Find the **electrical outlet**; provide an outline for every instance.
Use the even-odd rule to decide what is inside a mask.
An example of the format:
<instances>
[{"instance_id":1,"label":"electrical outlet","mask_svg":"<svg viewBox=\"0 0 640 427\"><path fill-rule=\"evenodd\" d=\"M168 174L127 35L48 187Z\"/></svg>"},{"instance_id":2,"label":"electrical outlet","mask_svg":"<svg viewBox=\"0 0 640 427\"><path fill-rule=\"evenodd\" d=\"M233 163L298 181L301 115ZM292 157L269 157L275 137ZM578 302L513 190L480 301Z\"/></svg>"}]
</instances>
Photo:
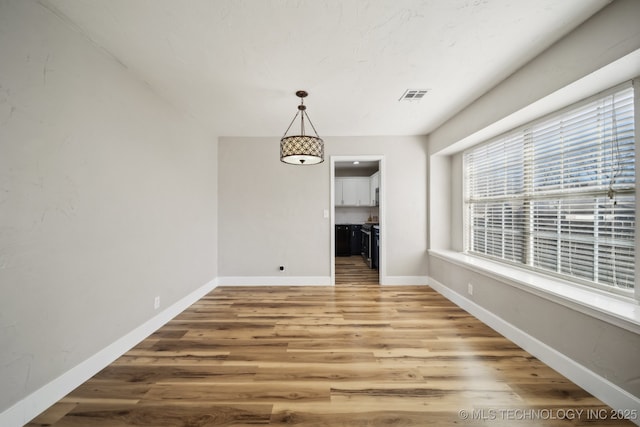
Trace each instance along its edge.
<instances>
[{"instance_id":1,"label":"electrical outlet","mask_svg":"<svg viewBox=\"0 0 640 427\"><path fill-rule=\"evenodd\" d=\"M154 309L159 309L160 305L160 296L156 296L154 299Z\"/></svg>"},{"instance_id":2,"label":"electrical outlet","mask_svg":"<svg viewBox=\"0 0 640 427\"><path fill-rule=\"evenodd\" d=\"M468 283L468 293L469 295L473 295L473 287L472 283Z\"/></svg>"}]
</instances>

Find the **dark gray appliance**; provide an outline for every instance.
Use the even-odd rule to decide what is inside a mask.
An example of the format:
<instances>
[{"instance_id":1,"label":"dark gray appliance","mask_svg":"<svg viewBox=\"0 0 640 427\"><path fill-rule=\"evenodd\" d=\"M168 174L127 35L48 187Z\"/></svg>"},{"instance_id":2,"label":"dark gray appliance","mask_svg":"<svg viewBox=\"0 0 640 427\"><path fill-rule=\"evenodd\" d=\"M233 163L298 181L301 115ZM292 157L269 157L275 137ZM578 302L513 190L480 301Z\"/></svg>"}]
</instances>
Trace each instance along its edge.
<instances>
[{"instance_id":1,"label":"dark gray appliance","mask_svg":"<svg viewBox=\"0 0 640 427\"><path fill-rule=\"evenodd\" d=\"M362 255L369 268L373 268L372 256L373 242L373 236L374 238L373 230L373 226L378 224L366 223L362 227L361 231L362 237Z\"/></svg>"},{"instance_id":2,"label":"dark gray appliance","mask_svg":"<svg viewBox=\"0 0 640 427\"><path fill-rule=\"evenodd\" d=\"M379 230L379 226L374 226L372 233L372 268L379 269L379 236L380 234Z\"/></svg>"}]
</instances>

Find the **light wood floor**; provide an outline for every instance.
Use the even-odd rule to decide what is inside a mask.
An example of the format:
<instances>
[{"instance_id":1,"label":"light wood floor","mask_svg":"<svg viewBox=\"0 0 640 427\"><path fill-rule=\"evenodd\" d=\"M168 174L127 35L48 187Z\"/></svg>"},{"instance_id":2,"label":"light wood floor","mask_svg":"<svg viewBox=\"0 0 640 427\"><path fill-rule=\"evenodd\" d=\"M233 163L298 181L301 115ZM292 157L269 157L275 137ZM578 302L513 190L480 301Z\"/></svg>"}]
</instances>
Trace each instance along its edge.
<instances>
[{"instance_id":1,"label":"light wood floor","mask_svg":"<svg viewBox=\"0 0 640 427\"><path fill-rule=\"evenodd\" d=\"M29 426L83 427L168 426L196 427L217 426L293 425L304 426L575 426L632 425L626 421L594 420L594 414L609 414L602 403L426 286L381 286L363 281L370 272L363 270L355 285L341 283L333 287L219 287L35 419ZM566 413L573 419L555 419Z\"/></svg>"},{"instance_id":2,"label":"light wood floor","mask_svg":"<svg viewBox=\"0 0 640 427\"><path fill-rule=\"evenodd\" d=\"M368 268L362 256L351 256L349 257L335 257L335 262L336 274L335 281L336 285L374 284L379 284L379 275L378 270Z\"/></svg>"}]
</instances>

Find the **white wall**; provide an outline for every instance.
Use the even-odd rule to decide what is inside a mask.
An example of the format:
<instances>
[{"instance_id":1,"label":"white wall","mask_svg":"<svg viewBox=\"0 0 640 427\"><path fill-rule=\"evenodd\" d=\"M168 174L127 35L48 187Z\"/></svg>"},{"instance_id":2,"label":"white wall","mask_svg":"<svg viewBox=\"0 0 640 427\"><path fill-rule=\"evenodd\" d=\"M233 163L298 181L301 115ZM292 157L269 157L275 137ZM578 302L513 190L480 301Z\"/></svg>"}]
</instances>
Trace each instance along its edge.
<instances>
[{"instance_id":1,"label":"white wall","mask_svg":"<svg viewBox=\"0 0 640 427\"><path fill-rule=\"evenodd\" d=\"M0 413L156 315L153 305L155 296L161 296L161 310L217 277L216 233L217 221L217 143L131 75L127 70L36 1L4 0L0 2L0 396Z\"/></svg>"},{"instance_id":2,"label":"white wall","mask_svg":"<svg viewBox=\"0 0 640 427\"><path fill-rule=\"evenodd\" d=\"M568 86L577 87L577 83L588 81L594 91L604 89L598 85L612 85L621 81L605 82L614 74L628 79L640 73L640 62L637 54L640 47L640 1L622 0L611 4L496 87L469 106L430 135L429 160L430 169L429 200L430 249L462 250L462 158L457 152L463 141L485 132L495 123L505 120L520 120L520 114L531 104L542 105L546 98L554 97ZM574 309L540 297L517 287L507 281L499 281L472 268L466 268L440 257L429 256L430 276L463 299L471 299L473 303L581 365L594 374L611 382L640 400L640 367L637 357L640 352L640 336L636 333L581 313ZM633 55L631 66L618 73L612 66L621 63L628 65L628 55ZM467 283L473 283L473 296L467 295ZM579 96L584 97L594 94L582 92ZM565 98L567 105L576 99Z\"/></svg>"},{"instance_id":3,"label":"white wall","mask_svg":"<svg viewBox=\"0 0 640 427\"><path fill-rule=\"evenodd\" d=\"M315 277L328 282L330 275L330 220L323 218L323 211L330 208L330 155L385 155L386 169L385 173L386 199L387 275L392 276L425 276L427 272L426 243L426 168L427 158L425 137L396 136L392 137L325 137L325 162L319 165L301 167L284 164L279 159L279 138L221 138L219 148L219 254L219 275L225 277ZM278 269L279 265L285 265L285 271L281 274Z\"/></svg>"}]
</instances>

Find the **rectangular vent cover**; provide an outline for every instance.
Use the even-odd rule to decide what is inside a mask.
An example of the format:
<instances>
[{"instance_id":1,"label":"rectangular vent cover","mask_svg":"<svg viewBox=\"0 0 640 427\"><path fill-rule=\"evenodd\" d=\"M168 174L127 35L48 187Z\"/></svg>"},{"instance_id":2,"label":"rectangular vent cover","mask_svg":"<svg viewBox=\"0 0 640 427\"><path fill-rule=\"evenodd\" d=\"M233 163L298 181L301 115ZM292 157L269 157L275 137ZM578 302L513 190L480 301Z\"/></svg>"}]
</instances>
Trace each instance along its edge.
<instances>
[{"instance_id":1,"label":"rectangular vent cover","mask_svg":"<svg viewBox=\"0 0 640 427\"><path fill-rule=\"evenodd\" d=\"M400 99L398 100L401 101L418 101L422 99L427 93L429 89L407 89Z\"/></svg>"}]
</instances>

